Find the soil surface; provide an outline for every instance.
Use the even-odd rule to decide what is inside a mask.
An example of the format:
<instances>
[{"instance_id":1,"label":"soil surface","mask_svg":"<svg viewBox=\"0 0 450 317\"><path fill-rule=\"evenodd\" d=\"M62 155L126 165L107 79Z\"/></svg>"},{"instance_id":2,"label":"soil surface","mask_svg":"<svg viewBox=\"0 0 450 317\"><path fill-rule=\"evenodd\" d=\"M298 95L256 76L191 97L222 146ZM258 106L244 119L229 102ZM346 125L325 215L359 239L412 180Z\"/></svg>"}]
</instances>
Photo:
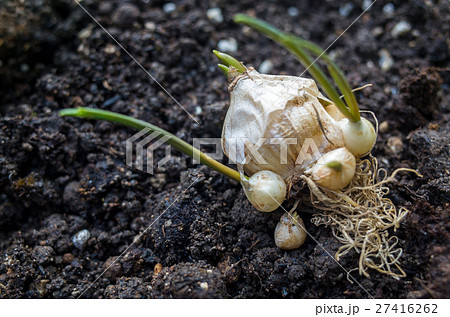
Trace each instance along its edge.
<instances>
[{"instance_id":1,"label":"soil surface","mask_svg":"<svg viewBox=\"0 0 450 317\"><path fill-rule=\"evenodd\" d=\"M150 175L125 164L126 141L135 131L114 124L58 117L58 109L77 106L90 106L119 112L148 121L170 131L189 142L198 137L220 137L222 123L229 101L226 80L216 66L217 61L212 53L220 40L234 38L238 45L235 57L258 69L263 61L270 60L274 66L270 73L299 75L304 69L287 51L255 32L231 21L236 12L254 15L326 47L357 18L370 1L213 1L209 2L188 0L166 5L161 1L82 1L83 5L199 123L182 110L73 0L18 1L0 2L0 251L0 298L239 298L450 298L450 270L449 217L450 187L449 6L446 0L378 1L328 50L344 71L352 86L374 85L356 93L362 109L374 110L380 123L380 133L373 153L388 172L400 167L416 168L424 177L402 173L391 186L389 197L398 205L411 210L396 233L403 251L401 263L408 277L398 280L371 270L370 279L351 272L364 288L348 281L344 270L310 238L299 250L283 251L274 246L273 231L283 211L260 213L247 202L239 184L207 168L194 164L191 159L173 149L171 160ZM311 209L305 205L298 208L309 232L333 255L339 247L329 228L315 226L309 222ZM357 267L358 254L349 254L339 263L348 270ZM216 22L207 17L207 9L222 8L223 22ZM164 157L164 147L155 152L155 160Z\"/></svg>"}]
</instances>

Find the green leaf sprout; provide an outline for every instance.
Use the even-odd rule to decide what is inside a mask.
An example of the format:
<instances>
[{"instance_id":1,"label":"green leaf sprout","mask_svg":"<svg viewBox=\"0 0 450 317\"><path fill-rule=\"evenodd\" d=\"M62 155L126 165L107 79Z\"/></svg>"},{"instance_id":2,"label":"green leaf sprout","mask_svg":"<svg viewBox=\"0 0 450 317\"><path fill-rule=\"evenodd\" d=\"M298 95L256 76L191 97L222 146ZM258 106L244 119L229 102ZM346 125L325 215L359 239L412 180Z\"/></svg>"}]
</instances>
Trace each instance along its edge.
<instances>
[{"instance_id":1,"label":"green leaf sprout","mask_svg":"<svg viewBox=\"0 0 450 317\"><path fill-rule=\"evenodd\" d=\"M333 101L338 108L347 118L353 122L357 122L361 119L357 102L348 82L342 72L326 53L317 45L309 41L282 31L262 20L242 14L238 14L233 17L235 22L244 24L258 31L281 45L294 54L317 82L324 91L328 98ZM343 95L346 103L341 99L339 94L330 81L324 73L315 62L311 54L323 60L327 65L328 71Z\"/></svg>"},{"instance_id":2,"label":"green leaf sprout","mask_svg":"<svg viewBox=\"0 0 450 317\"><path fill-rule=\"evenodd\" d=\"M239 182L241 180L240 173L220 163L191 145L167 131L147 122L121 114L109 111L99 109L83 107L74 108L64 109L59 112L60 116L64 117L68 116L82 118L100 120L104 120L119 124L139 130L147 128L152 132L158 132L160 138L167 135L169 138L166 142L182 152L192 157L199 158L201 163L217 171L230 178Z\"/></svg>"}]
</instances>

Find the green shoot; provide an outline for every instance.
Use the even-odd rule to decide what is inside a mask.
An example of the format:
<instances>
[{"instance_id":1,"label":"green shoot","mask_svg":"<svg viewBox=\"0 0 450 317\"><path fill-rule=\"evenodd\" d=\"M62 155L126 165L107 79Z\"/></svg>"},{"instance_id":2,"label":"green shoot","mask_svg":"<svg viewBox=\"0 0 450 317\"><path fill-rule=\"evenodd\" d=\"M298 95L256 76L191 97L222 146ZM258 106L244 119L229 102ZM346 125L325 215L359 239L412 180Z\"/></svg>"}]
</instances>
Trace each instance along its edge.
<instances>
[{"instance_id":1,"label":"green shoot","mask_svg":"<svg viewBox=\"0 0 450 317\"><path fill-rule=\"evenodd\" d=\"M221 69L225 76L227 76L228 75L229 67L226 66L222 64L218 64L217 66Z\"/></svg>"},{"instance_id":2,"label":"green shoot","mask_svg":"<svg viewBox=\"0 0 450 317\"><path fill-rule=\"evenodd\" d=\"M284 47L296 56L311 75L317 82L324 91L328 98L334 102L338 108L347 118L353 122L358 122L360 119L359 109L354 95L347 80L345 78L342 72L326 53L318 46L311 42L296 36L286 33L267 23L259 19L242 14L238 14L234 16L234 21L238 23L242 23L258 31ZM337 91L324 73L314 61L310 54L322 59L327 65L328 70L332 78L344 96L345 101L347 105L340 99Z\"/></svg>"},{"instance_id":3,"label":"green shoot","mask_svg":"<svg viewBox=\"0 0 450 317\"><path fill-rule=\"evenodd\" d=\"M226 76L230 67L234 67L239 73L244 73L246 70L245 66L240 62L233 57L227 54L220 52L216 50L213 50L213 52L222 64L217 65L222 69L220 70L224 71L227 70Z\"/></svg>"},{"instance_id":4,"label":"green shoot","mask_svg":"<svg viewBox=\"0 0 450 317\"><path fill-rule=\"evenodd\" d=\"M116 123L139 130L147 128L152 132L156 132L160 133L159 137L167 136L170 137L167 142L169 144L173 146L182 152L192 157L199 158L201 163L211 168L236 181L240 182L240 173L220 163L191 145L167 131L144 121L124 115L109 111L98 109L82 107L76 108L64 109L59 112L62 117L69 116L89 119L104 120Z\"/></svg>"},{"instance_id":5,"label":"green shoot","mask_svg":"<svg viewBox=\"0 0 450 317\"><path fill-rule=\"evenodd\" d=\"M326 166L336 171L336 172L340 172L342 169L342 164L338 161L331 161L327 163L326 162Z\"/></svg>"}]
</instances>

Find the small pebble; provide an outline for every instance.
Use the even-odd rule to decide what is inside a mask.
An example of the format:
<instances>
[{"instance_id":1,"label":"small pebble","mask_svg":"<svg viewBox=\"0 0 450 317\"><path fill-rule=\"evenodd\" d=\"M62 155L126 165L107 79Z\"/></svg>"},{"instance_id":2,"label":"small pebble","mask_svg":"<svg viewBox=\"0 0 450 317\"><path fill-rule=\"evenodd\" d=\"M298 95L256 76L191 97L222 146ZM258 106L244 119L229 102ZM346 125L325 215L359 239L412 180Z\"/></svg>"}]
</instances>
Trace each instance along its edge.
<instances>
[{"instance_id":1,"label":"small pebble","mask_svg":"<svg viewBox=\"0 0 450 317\"><path fill-rule=\"evenodd\" d=\"M195 109L195 113L196 115L200 115L202 112L202 108L200 106L196 106Z\"/></svg>"},{"instance_id":2,"label":"small pebble","mask_svg":"<svg viewBox=\"0 0 450 317\"><path fill-rule=\"evenodd\" d=\"M78 34L78 38L81 39L85 39L89 38L92 34L92 27L90 26L87 27L81 30Z\"/></svg>"},{"instance_id":3,"label":"small pebble","mask_svg":"<svg viewBox=\"0 0 450 317\"><path fill-rule=\"evenodd\" d=\"M299 14L299 10L295 7L292 6L288 8L287 12L289 16L293 17L297 17Z\"/></svg>"},{"instance_id":4,"label":"small pebble","mask_svg":"<svg viewBox=\"0 0 450 317\"><path fill-rule=\"evenodd\" d=\"M223 39L218 42L217 46L219 51L227 53L233 53L237 52L238 48L238 45L236 39L232 38L226 38L228 39Z\"/></svg>"},{"instance_id":5,"label":"small pebble","mask_svg":"<svg viewBox=\"0 0 450 317\"><path fill-rule=\"evenodd\" d=\"M109 43L109 45L108 43L104 49L104 52L109 55L111 55L117 52L117 49L115 45Z\"/></svg>"},{"instance_id":6,"label":"small pebble","mask_svg":"<svg viewBox=\"0 0 450 317\"><path fill-rule=\"evenodd\" d=\"M156 30L156 24L153 22L146 22L144 25L145 29L150 31L152 32Z\"/></svg>"},{"instance_id":7,"label":"small pebble","mask_svg":"<svg viewBox=\"0 0 450 317\"><path fill-rule=\"evenodd\" d=\"M382 49L378 52L379 58L380 56L379 61L378 63L381 69L381 70L385 72L390 70L392 68L394 61L391 55L388 50L384 49Z\"/></svg>"},{"instance_id":8,"label":"small pebble","mask_svg":"<svg viewBox=\"0 0 450 317\"><path fill-rule=\"evenodd\" d=\"M387 141L387 143L388 151L393 154L398 154L402 152L403 148L403 143L401 138L396 136L391 136Z\"/></svg>"},{"instance_id":9,"label":"small pebble","mask_svg":"<svg viewBox=\"0 0 450 317\"><path fill-rule=\"evenodd\" d=\"M72 238L72 241L75 247L79 248L77 249L82 249L85 243L89 240L90 236L90 232L86 229L84 229L75 234Z\"/></svg>"},{"instance_id":10,"label":"small pebble","mask_svg":"<svg viewBox=\"0 0 450 317\"><path fill-rule=\"evenodd\" d=\"M209 287L207 282L204 282L200 283L200 288L201 288L206 291L207 291Z\"/></svg>"},{"instance_id":11,"label":"small pebble","mask_svg":"<svg viewBox=\"0 0 450 317\"><path fill-rule=\"evenodd\" d=\"M165 3L163 7L163 11L166 13L170 13L176 10L176 5L173 3Z\"/></svg>"},{"instance_id":12,"label":"small pebble","mask_svg":"<svg viewBox=\"0 0 450 317\"><path fill-rule=\"evenodd\" d=\"M90 51L89 46L84 43L83 43L79 45L77 49L77 52L86 56L89 55Z\"/></svg>"},{"instance_id":13,"label":"small pebble","mask_svg":"<svg viewBox=\"0 0 450 317\"><path fill-rule=\"evenodd\" d=\"M375 37L377 37L383 34L384 33L384 29L383 28L378 26L379 27L375 27L371 32L371 34Z\"/></svg>"},{"instance_id":14,"label":"small pebble","mask_svg":"<svg viewBox=\"0 0 450 317\"><path fill-rule=\"evenodd\" d=\"M22 142L22 147L25 151L30 152L33 150L33 146L29 143L28 142L24 142L23 144Z\"/></svg>"},{"instance_id":15,"label":"small pebble","mask_svg":"<svg viewBox=\"0 0 450 317\"><path fill-rule=\"evenodd\" d=\"M268 59L262 62L258 70L261 73L266 74L270 73L273 69L274 66L272 61Z\"/></svg>"},{"instance_id":16,"label":"small pebble","mask_svg":"<svg viewBox=\"0 0 450 317\"><path fill-rule=\"evenodd\" d=\"M354 6L354 4L349 2L344 4L339 7L339 14L344 17L347 17L350 13Z\"/></svg>"},{"instance_id":17,"label":"small pebble","mask_svg":"<svg viewBox=\"0 0 450 317\"><path fill-rule=\"evenodd\" d=\"M412 28L410 23L406 21L401 21L397 23L391 31L391 35L396 38L402 35L406 34L410 32Z\"/></svg>"},{"instance_id":18,"label":"small pebble","mask_svg":"<svg viewBox=\"0 0 450 317\"><path fill-rule=\"evenodd\" d=\"M363 10L367 10L372 5L374 1L372 0L364 0L362 4L362 8Z\"/></svg>"},{"instance_id":19,"label":"small pebble","mask_svg":"<svg viewBox=\"0 0 450 317\"><path fill-rule=\"evenodd\" d=\"M382 11L387 15L390 15L394 13L395 9L395 7L392 3L388 3L383 7Z\"/></svg>"},{"instance_id":20,"label":"small pebble","mask_svg":"<svg viewBox=\"0 0 450 317\"><path fill-rule=\"evenodd\" d=\"M207 10L207 13L206 13L209 20L215 23L221 23L223 22L223 18L222 11L220 8L216 7L215 8L211 8Z\"/></svg>"},{"instance_id":21,"label":"small pebble","mask_svg":"<svg viewBox=\"0 0 450 317\"><path fill-rule=\"evenodd\" d=\"M379 127L379 131L380 133L384 133L388 132L389 128L389 124L388 121L384 121L380 123Z\"/></svg>"},{"instance_id":22,"label":"small pebble","mask_svg":"<svg viewBox=\"0 0 450 317\"><path fill-rule=\"evenodd\" d=\"M390 165L390 163L388 159L386 158L381 158L380 161L381 162L380 166L384 167L382 168L386 167L389 167Z\"/></svg>"}]
</instances>

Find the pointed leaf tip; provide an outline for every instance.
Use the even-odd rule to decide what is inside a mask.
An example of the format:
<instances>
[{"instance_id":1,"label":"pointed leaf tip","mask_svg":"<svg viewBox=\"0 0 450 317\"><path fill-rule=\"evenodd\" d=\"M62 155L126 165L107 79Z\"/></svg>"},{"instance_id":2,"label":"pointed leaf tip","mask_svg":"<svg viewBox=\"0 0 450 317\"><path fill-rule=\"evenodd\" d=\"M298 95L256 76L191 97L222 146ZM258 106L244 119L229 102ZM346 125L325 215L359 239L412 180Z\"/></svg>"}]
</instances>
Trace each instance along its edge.
<instances>
[{"instance_id":1,"label":"pointed leaf tip","mask_svg":"<svg viewBox=\"0 0 450 317\"><path fill-rule=\"evenodd\" d=\"M213 52L219 60L223 65L228 67L232 66L237 69L240 73L244 73L246 69L244 65L236 59L230 55L216 50L213 50Z\"/></svg>"}]
</instances>

